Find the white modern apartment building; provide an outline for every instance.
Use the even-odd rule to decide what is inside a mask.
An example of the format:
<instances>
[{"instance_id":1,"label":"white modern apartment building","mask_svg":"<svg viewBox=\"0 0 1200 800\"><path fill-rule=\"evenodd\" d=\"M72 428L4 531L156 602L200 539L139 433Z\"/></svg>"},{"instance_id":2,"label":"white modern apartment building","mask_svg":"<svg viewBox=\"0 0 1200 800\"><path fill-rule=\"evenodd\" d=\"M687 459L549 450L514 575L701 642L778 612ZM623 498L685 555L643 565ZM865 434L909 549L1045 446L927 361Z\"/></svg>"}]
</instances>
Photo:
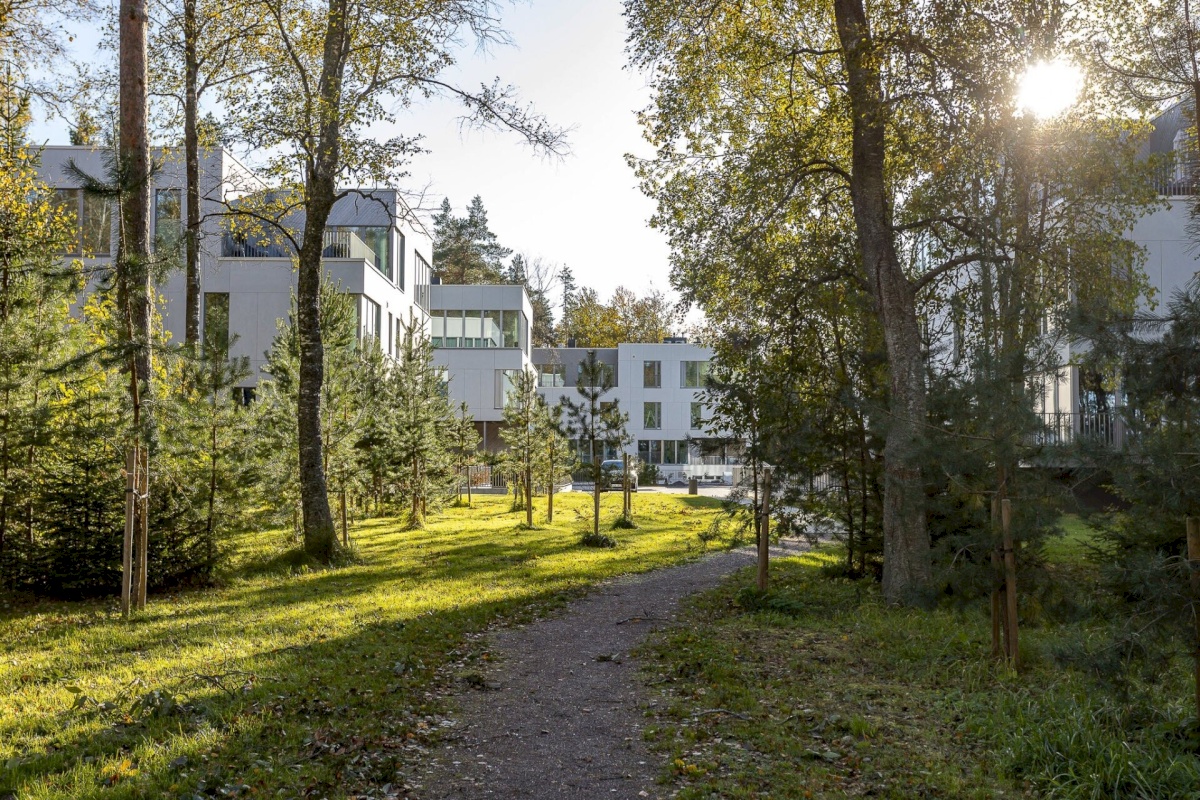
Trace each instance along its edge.
<instances>
[{"instance_id":1,"label":"white modern apartment building","mask_svg":"<svg viewBox=\"0 0 1200 800\"><path fill-rule=\"evenodd\" d=\"M503 443L499 436L505 402L515 374L533 368L531 357L531 328L534 311L524 287L517 285L435 285L430 288L430 331L435 363L445 371L449 397L456 409L465 403L479 430L482 448L489 451L501 450Z\"/></svg>"},{"instance_id":2,"label":"white modern apartment building","mask_svg":"<svg viewBox=\"0 0 1200 800\"><path fill-rule=\"evenodd\" d=\"M1200 268L1200 251L1189 235L1190 209L1196 188L1192 175L1196 156L1187 131L1192 124L1182 105L1177 105L1155 119L1152 132L1144 150L1144 155L1173 156L1174 165L1156 183L1162 206L1139 219L1128 233L1128 238L1144 249L1146 280L1161 313L1175 293L1195 278ZM1086 373L1073 361L1087 345L1067 342L1059 349L1064 368L1043 380L1040 405L1054 441L1068 441L1078 436L1099 438L1117 446L1123 441L1124 431L1119 410L1122 403L1121 389L1110 391L1099 376ZM1141 297L1139 311L1151 311L1149 298Z\"/></svg>"},{"instance_id":3,"label":"white modern apartment building","mask_svg":"<svg viewBox=\"0 0 1200 800\"><path fill-rule=\"evenodd\" d=\"M250 399L280 324L290 313L297 280L292 251L273 237L229 234L226 220L239 199L265 187L224 149L204 152L201 159L202 229L201 253L202 327L222 323L231 343L231 355L249 358L251 373L242 383L243 394ZM432 245L429 235L393 189L362 189L337 201L325 233L324 265L329 280L357 298L361 336L377 338L386 354L398 353L405 324L427 325ZM45 147L41 157L40 177L78 217L80 234L73 253L92 271L114 257L116 245L115 209L105 200L83 194L69 164L103 179L107 152L96 147ZM178 240L187 213L184 171L181 153L160 151L154 155L161 168L155 173L152 191L153 237ZM159 309L165 328L176 342L184 340L185 277L182 269L175 269L158 289L163 301ZM303 217L296 218L296 227L303 226Z\"/></svg>"},{"instance_id":4,"label":"white modern apartment building","mask_svg":"<svg viewBox=\"0 0 1200 800\"><path fill-rule=\"evenodd\" d=\"M656 465L659 475L669 482L694 477L728 480L732 465L740 454L709 440L704 428L708 413L702 399L712 354L710 349L686 342L684 338L673 338L660 343L623 343L614 348L594 348L597 359L611 371L614 387L610 395L629 418L627 429L631 441L625 451L637 456L642 463ZM558 403L565 397L578 400L577 385L581 365L592 348L562 348L534 349L533 359L541 391L549 403ZM605 457L618 457L616 449L610 448ZM580 447L581 456L587 457L586 448Z\"/></svg>"}]
</instances>

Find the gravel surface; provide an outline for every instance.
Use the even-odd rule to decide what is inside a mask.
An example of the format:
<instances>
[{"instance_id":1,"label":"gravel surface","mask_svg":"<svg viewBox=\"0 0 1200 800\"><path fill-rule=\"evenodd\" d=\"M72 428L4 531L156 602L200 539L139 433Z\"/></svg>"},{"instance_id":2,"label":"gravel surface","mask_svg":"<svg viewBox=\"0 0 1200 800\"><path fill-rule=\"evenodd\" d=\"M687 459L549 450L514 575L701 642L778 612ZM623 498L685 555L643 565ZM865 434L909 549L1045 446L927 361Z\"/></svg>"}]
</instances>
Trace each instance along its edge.
<instances>
[{"instance_id":1,"label":"gravel surface","mask_svg":"<svg viewBox=\"0 0 1200 800\"><path fill-rule=\"evenodd\" d=\"M430 800L488 798L558 799L571 798L659 798L667 791L655 783L663 765L647 750L642 736L643 714L639 706L648 700L629 651L639 645L651 629L673 621L680 599L715 586L731 571L754 562L753 552L743 550L712 555L694 563L609 582L571 606L562 615L520 628L501 631L492 636L492 651L498 660L483 686L460 695L457 731L443 747L430 752L420 794Z\"/></svg>"}]
</instances>

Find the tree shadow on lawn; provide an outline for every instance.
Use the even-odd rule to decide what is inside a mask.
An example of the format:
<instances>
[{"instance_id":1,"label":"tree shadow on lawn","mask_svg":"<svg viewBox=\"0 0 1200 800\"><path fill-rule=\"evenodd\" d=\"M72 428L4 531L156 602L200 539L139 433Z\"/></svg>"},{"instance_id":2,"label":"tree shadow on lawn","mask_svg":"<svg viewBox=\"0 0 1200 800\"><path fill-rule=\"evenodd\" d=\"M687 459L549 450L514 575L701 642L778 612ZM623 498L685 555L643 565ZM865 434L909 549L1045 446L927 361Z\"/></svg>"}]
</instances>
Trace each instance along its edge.
<instances>
[{"instance_id":1,"label":"tree shadow on lawn","mask_svg":"<svg viewBox=\"0 0 1200 800\"><path fill-rule=\"evenodd\" d=\"M676 527L667 521L637 535L616 551L594 551L579 545L576 530L555 528L536 533L487 528L448 539L444 530L397 533L385 520L357 531L365 561L337 569L254 578L219 589L157 597L147 612L128 623L101 611L113 603L57 603L38 628L36 645L11 638L2 648L14 657L12 667L0 662L0 685L15 702L30 706L0 723L8 767L0 772L0 796L120 797L205 794L243 784L299 796L315 791L336 795L361 782L393 780L397 764L413 758L410 734L425 739L435 725L419 716L442 711L442 701L426 694L438 665L447 662L469 633L483 631L495 618L559 604L586 586L623 573L640 572L700 554L686 546L688 536L666 539L652 531ZM39 689L23 684L15 671L35 668L46 673ZM90 696L79 708L69 708L78 695ZM285 566L287 553L274 555Z\"/></svg>"},{"instance_id":2,"label":"tree shadow on lawn","mask_svg":"<svg viewBox=\"0 0 1200 800\"><path fill-rule=\"evenodd\" d=\"M449 661L468 633L483 631L491 621L528 604L550 601L555 592L547 591L498 601L464 604L402 620L388 619L360 625L350 633L284 649L254 653L233 664L213 667L209 679L231 685L227 692L203 681L160 678L135 689L143 700L156 692L171 705L144 703L136 710L68 709L39 720L41 746L15 754L16 762L0 772L0 796L42 794L79 798L184 797L283 791L285 796L340 796L357 788L397 781L397 768L414 762L416 742L426 741L438 731L437 716L446 711L446 701L428 694L439 664Z\"/></svg>"}]
</instances>

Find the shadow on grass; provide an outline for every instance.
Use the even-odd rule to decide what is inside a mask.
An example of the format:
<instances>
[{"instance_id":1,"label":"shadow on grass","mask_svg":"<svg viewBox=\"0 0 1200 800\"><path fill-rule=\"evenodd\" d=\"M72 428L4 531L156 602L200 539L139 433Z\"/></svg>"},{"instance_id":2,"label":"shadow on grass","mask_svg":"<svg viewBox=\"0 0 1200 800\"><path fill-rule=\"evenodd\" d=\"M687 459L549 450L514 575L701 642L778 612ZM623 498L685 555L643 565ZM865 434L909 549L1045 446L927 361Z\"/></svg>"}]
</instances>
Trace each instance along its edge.
<instances>
[{"instance_id":1,"label":"shadow on grass","mask_svg":"<svg viewBox=\"0 0 1200 800\"><path fill-rule=\"evenodd\" d=\"M697 553L689 536L669 519L628 534L619 549L599 552L580 546L575 521L535 531L512 531L509 512L464 514L477 525L468 530L450 529L465 520L450 513L426 530L405 531L389 520L371 520L355 528L358 562L339 569L314 569L298 550L276 551L245 562L223 589L156 597L148 611L127 624L111 613L112 603L56 603L9 626L0 642L0 689L19 707L0 716L0 797L59 798L190 797L254 792L296 797L353 794L357 788L395 782L397 770L415 759L414 746L436 732L443 703L429 691L440 665L477 656L463 642L499 617L520 617L532 608L546 608L603 579L677 562Z\"/></svg>"}]
</instances>

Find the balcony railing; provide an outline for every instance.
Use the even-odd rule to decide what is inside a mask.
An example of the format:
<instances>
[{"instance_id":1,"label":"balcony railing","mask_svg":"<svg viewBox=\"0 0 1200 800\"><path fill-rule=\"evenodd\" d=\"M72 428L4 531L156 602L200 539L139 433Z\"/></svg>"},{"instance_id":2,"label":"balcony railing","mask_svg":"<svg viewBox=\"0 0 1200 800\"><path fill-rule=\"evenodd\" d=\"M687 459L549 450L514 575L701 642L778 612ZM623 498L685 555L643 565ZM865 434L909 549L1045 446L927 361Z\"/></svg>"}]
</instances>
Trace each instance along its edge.
<instances>
[{"instance_id":1,"label":"balcony railing","mask_svg":"<svg viewBox=\"0 0 1200 800\"><path fill-rule=\"evenodd\" d=\"M351 231L342 229L327 229L324 234L322 257L330 259L363 259L374 266L377 260L375 252L360 238Z\"/></svg>"},{"instance_id":2,"label":"balcony railing","mask_svg":"<svg viewBox=\"0 0 1200 800\"><path fill-rule=\"evenodd\" d=\"M273 241L268 238L249 235L237 235L225 233L222 239L222 257L227 258L262 259L291 258L294 252L290 245ZM325 231L323 241L322 258L331 259L361 259L376 267L378 263L377 254L358 236L350 230L332 228Z\"/></svg>"},{"instance_id":3,"label":"balcony railing","mask_svg":"<svg viewBox=\"0 0 1200 800\"><path fill-rule=\"evenodd\" d=\"M1044 428L1034 436L1035 444L1048 445L1064 445L1079 440L1099 441L1108 446L1120 447L1124 444L1127 431L1123 420L1117 411L1106 410L1102 411L1068 412L1046 412L1042 414Z\"/></svg>"}]
</instances>

